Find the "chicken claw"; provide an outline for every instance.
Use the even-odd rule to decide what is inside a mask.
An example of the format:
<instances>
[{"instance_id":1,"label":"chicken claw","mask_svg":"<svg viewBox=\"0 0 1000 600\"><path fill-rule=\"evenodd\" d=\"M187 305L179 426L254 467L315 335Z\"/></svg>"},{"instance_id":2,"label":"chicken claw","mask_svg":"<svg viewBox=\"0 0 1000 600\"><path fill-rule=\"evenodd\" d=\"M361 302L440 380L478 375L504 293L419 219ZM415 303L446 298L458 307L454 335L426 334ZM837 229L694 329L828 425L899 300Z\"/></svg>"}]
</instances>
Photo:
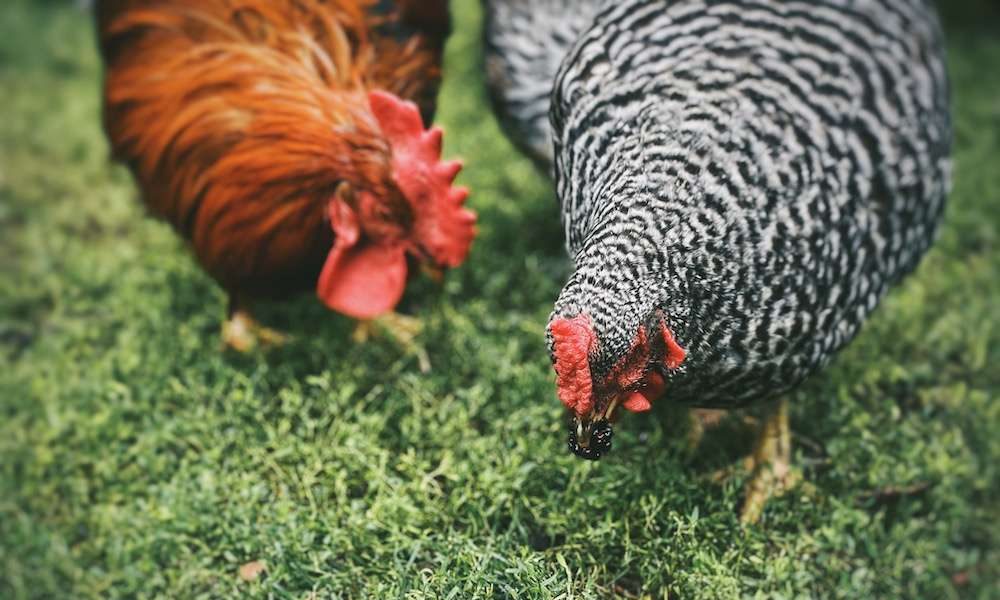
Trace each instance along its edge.
<instances>
[{"instance_id":1,"label":"chicken claw","mask_svg":"<svg viewBox=\"0 0 1000 600\"><path fill-rule=\"evenodd\" d=\"M249 312L243 309L238 309L231 312L227 320L223 323L222 336L224 346L243 353L249 352L259 346L281 346L288 340L288 336L275 330L263 326L256 321Z\"/></svg>"},{"instance_id":2,"label":"chicken claw","mask_svg":"<svg viewBox=\"0 0 1000 600\"><path fill-rule=\"evenodd\" d=\"M768 409L768 413L762 420L759 433L753 452L746 460L747 469L752 471L751 479L746 483L744 500L740 513L740 521L745 524L752 524L759 521L768 498L780 496L797 484L801 477L799 472L791 467L791 436L789 426L787 400L783 399Z\"/></svg>"},{"instance_id":3,"label":"chicken claw","mask_svg":"<svg viewBox=\"0 0 1000 600\"><path fill-rule=\"evenodd\" d=\"M687 437L688 449L693 452L699 448L706 432L718 426L728 413L726 410L693 408L689 410L689 426Z\"/></svg>"},{"instance_id":4,"label":"chicken claw","mask_svg":"<svg viewBox=\"0 0 1000 600\"><path fill-rule=\"evenodd\" d=\"M384 336L396 342L406 351L412 353L417 357L419 368L422 373L428 373L431 367L426 350L415 340L424 327L419 318L407 316L394 311L370 320L363 320L359 322L352 336L353 340L358 343L364 343L375 337L380 337Z\"/></svg>"}]
</instances>

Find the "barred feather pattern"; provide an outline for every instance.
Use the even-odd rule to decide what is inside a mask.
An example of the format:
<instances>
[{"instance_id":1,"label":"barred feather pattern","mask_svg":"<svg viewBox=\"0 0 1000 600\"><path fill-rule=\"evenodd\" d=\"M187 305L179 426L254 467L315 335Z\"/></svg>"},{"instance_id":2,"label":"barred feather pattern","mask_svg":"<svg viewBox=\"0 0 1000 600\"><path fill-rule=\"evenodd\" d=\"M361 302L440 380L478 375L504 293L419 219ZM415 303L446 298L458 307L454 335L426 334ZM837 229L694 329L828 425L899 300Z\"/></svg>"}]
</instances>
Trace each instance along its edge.
<instances>
[{"instance_id":1,"label":"barred feather pattern","mask_svg":"<svg viewBox=\"0 0 1000 600\"><path fill-rule=\"evenodd\" d=\"M440 78L441 50L448 30L447 19L428 34L418 26L408 26L394 7L404 8L418 0L376 6L373 0L100 0L96 7L98 34L106 67L104 122L114 156L131 168L149 211L169 222L190 242L201 264L230 292L255 296L280 296L312 287L333 242L330 226L325 223L325 207L342 181L384 200L379 219L366 223L368 233L390 235L409 220L405 201L391 182L389 147L368 107L367 91L378 88L418 103L426 117L432 112Z\"/></svg>"},{"instance_id":2,"label":"barred feather pattern","mask_svg":"<svg viewBox=\"0 0 1000 600\"><path fill-rule=\"evenodd\" d=\"M485 62L487 86L494 109L508 138L546 172L550 172L552 160L552 135L548 116L551 93L556 74L564 56L583 31L593 23L600 0L484 0L485 18L484 26Z\"/></svg>"},{"instance_id":3,"label":"barred feather pattern","mask_svg":"<svg viewBox=\"0 0 1000 600\"><path fill-rule=\"evenodd\" d=\"M934 8L925 0L631 0L607 3L565 58L554 86L551 114L554 136L556 184L568 246L576 268L557 301L552 319L588 313L600 342L590 362L597 378L625 355L640 326L650 327L661 314L688 357L677 370L664 371L669 399L700 406L736 407L786 391L825 363L852 338L889 288L914 268L934 238L950 186L952 136L942 34Z\"/></svg>"}]
</instances>

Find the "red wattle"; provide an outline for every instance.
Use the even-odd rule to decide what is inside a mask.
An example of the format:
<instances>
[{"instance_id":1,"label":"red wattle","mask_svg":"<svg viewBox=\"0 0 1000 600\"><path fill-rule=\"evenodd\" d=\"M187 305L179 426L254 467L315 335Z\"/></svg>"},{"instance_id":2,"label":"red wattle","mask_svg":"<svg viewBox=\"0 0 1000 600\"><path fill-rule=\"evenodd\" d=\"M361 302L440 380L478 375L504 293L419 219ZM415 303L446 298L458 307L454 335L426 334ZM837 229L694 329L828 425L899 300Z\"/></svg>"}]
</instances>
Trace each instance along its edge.
<instances>
[{"instance_id":1,"label":"red wattle","mask_svg":"<svg viewBox=\"0 0 1000 600\"><path fill-rule=\"evenodd\" d=\"M669 369L676 369L682 364L686 357L686 350L678 344L672 333L663 320L660 320L660 326L661 334L665 343L666 353L664 360L665 366Z\"/></svg>"},{"instance_id":2,"label":"red wattle","mask_svg":"<svg viewBox=\"0 0 1000 600\"><path fill-rule=\"evenodd\" d=\"M407 265L404 247L400 244L372 244L358 245L361 236L357 215L346 203L335 199L328 207L330 222L336 236L335 242L322 269L317 285L317 296L331 309L356 319L370 319L393 310L402 297L407 277Z\"/></svg>"},{"instance_id":3,"label":"red wattle","mask_svg":"<svg viewBox=\"0 0 1000 600\"><path fill-rule=\"evenodd\" d=\"M665 381L661 375L655 371L649 373L646 378L645 386L631 393L622 406L632 412L644 412L652 409L652 402L658 399L664 393L666 386Z\"/></svg>"},{"instance_id":4,"label":"red wattle","mask_svg":"<svg viewBox=\"0 0 1000 600\"><path fill-rule=\"evenodd\" d=\"M636 391L631 393L622 406L631 412L644 412L651 409L652 405L649 399L639 391Z\"/></svg>"}]
</instances>

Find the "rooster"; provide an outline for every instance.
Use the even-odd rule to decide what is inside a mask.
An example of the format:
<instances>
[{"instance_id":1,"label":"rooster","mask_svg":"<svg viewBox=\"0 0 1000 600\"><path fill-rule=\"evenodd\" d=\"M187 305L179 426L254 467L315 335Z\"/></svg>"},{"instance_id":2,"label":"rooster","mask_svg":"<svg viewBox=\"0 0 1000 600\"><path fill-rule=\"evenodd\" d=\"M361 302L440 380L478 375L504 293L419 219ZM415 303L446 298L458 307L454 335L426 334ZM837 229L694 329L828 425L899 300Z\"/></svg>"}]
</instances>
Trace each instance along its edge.
<instances>
[{"instance_id":1,"label":"rooster","mask_svg":"<svg viewBox=\"0 0 1000 600\"><path fill-rule=\"evenodd\" d=\"M435 272L461 264L474 236L474 214L463 207L468 191L451 185L462 165L440 160L442 132L423 127L432 117L439 83L442 48L451 27L446 0L102 0L96 6L99 42L105 64L104 123L114 156L130 168L151 213L169 222L191 245L200 264L229 294L228 319L222 330L225 344L241 350L281 337L253 320L250 307L255 299L283 297L312 288L329 308L365 322L392 316L413 266L422 265Z\"/></svg>"},{"instance_id":2,"label":"rooster","mask_svg":"<svg viewBox=\"0 0 1000 600\"><path fill-rule=\"evenodd\" d=\"M609 452L618 409L641 413L663 400L699 407L727 409L766 404L741 515L745 522L758 520L767 498L793 484L786 393L828 362L853 337L889 289L914 269L934 239L949 189L951 138L948 85L939 20L929 0L625 0L603 3L565 53L550 96L555 185L574 271L556 302L547 327L547 341L556 376L557 395L573 416L569 447L583 458L596 459ZM531 18L541 27L546 23L536 12ZM490 0L518 7L518 0Z\"/></svg>"}]
</instances>

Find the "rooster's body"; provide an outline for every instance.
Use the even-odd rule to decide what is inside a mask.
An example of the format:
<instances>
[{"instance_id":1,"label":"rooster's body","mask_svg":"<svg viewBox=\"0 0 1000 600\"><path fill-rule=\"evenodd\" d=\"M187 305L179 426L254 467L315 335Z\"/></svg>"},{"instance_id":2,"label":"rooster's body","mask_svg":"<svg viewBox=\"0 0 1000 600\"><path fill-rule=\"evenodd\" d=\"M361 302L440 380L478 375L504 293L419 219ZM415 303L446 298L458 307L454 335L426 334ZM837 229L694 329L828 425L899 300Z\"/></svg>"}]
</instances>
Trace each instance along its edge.
<instances>
[{"instance_id":1,"label":"rooster's body","mask_svg":"<svg viewBox=\"0 0 1000 600\"><path fill-rule=\"evenodd\" d=\"M929 0L628 0L604 3L566 55L553 86L551 117L554 139L554 171L568 247L576 268L556 303L547 332L561 399L576 417L575 450L593 459L609 448L611 432L603 429L617 406L642 412L661 396L690 406L736 408L788 391L828 361L853 336L892 285L913 269L933 240L949 188L951 127L941 28ZM600 429L599 448L587 444L588 431Z\"/></svg>"},{"instance_id":2,"label":"rooster's body","mask_svg":"<svg viewBox=\"0 0 1000 600\"><path fill-rule=\"evenodd\" d=\"M131 167L147 206L189 240L201 264L226 289L237 306L252 298L283 296L312 287L332 309L363 319L392 310L402 293L410 258L448 268L462 262L472 236L471 214L461 209L463 191L448 189L458 165L437 163L441 133L422 131L419 115L405 100L416 102L426 120L432 115L439 82L442 47L449 30L446 2L335 0L104 0L97 5L98 29L106 67L105 126L115 157Z\"/></svg>"}]
</instances>

